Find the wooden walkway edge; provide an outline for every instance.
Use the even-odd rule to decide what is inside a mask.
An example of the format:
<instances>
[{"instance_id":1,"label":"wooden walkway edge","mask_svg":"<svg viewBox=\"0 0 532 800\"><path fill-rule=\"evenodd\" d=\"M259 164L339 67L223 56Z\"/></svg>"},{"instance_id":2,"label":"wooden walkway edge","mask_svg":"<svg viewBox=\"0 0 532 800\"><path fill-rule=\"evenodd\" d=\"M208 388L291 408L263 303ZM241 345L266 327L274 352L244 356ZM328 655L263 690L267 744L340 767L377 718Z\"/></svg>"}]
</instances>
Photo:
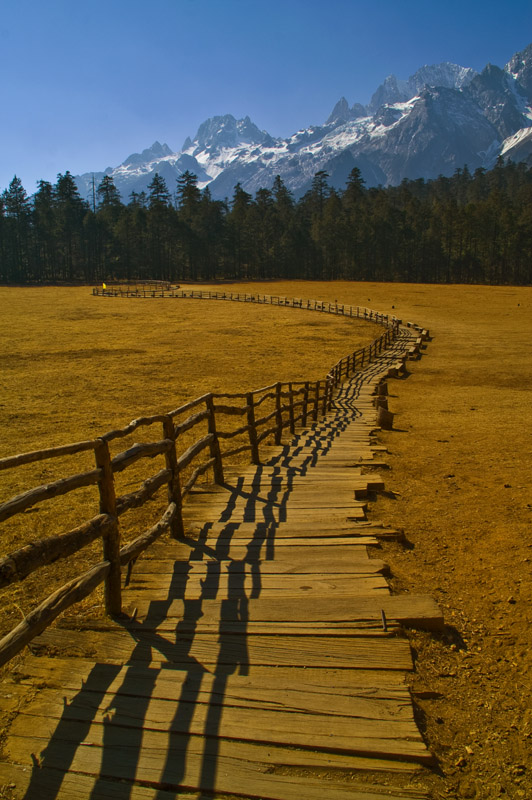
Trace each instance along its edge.
<instances>
[{"instance_id":1,"label":"wooden walkway edge","mask_svg":"<svg viewBox=\"0 0 532 800\"><path fill-rule=\"evenodd\" d=\"M0 786L12 800L114 800L250 798L269 800L412 800L428 796L416 787L415 774L433 761L416 724L405 677L413 668L412 653L401 628L406 625L436 630L443 626L441 611L430 597L391 594L386 579L388 567L369 546L402 534L366 517L367 494L385 487L372 466L383 459L374 437L378 428L375 389L385 377L402 373L415 339L405 327L392 347L341 387L332 411L321 421L299 429L289 442L262 451L262 464L226 473L224 485L197 488L185 507L185 535L182 540L160 539L135 565L125 596L128 614L123 620L87 620L82 630L71 630L67 620L38 637L11 684L4 683L0 695L1 710L12 718L0 761Z\"/></svg>"}]
</instances>

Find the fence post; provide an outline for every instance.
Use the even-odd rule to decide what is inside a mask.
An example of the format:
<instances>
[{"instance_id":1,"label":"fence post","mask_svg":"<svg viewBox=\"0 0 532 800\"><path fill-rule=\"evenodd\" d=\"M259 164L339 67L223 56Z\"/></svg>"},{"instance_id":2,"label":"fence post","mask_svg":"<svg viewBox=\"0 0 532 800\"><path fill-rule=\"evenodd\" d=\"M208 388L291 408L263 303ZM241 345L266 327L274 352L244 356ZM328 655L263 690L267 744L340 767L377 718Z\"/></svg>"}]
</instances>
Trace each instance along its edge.
<instances>
[{"instance_id":1,"label":"fence post","mask_svg":"<svg viewBox=\"0 0 532 800\"><path fill-rule=\"evenodd\" d=\"M314 406L313 415L313 420L316 421L318 420L319 412L319 402L320 388L321 382L319 379L316 383L315 392Z\"/></svg>"},{"instance_id":2,"label":"fence post","mask_svg":"<svg viewBox=\"0 0 532 800\"><path fill-rule=\"evenodd\" d=\"M289 391L289 412L290 432L293 436L295 434L295 430L294 407L294 395L293 390L292 383L288 383Z\"/></svg>"},{"instance_id":3,"label":"fence post","mask_svg":"<svg viewBox=\"0 0 532 800\"><path fill-rule=\"evenodd\" d=\"M259 465L260 461L255 420L254 401L253 392L246 393L247 413L247 418L249 439L251 447L251 460L253 464Z\"/></svg>"},{"instance_id":4,"label":"fence post","mask_svg":"<svg viewBox=\"0 0 532 800\"><path fill-rule=\"evenodd\" d=\"M324 382L323 396L322 409L322 416L325 416L327 411L328 390L329 382L327 378L326 378Z\"/></svg>"},{"instance_id":5,"label":"fence post","mask_svg":"<svg viewBox=\"0 0 532 800\"><path fill-rule=\"evenodd\" d=\"M276 421L277 429L275 435L275 445L281 445L282 439L283 424L281 404L282 400L281 394L282 386L281 382L277 382L275 392L276 390Z\"/></svg>"},{"instance_id":6,"label":"fence post","mask_svg":"<svg viewBox=\"0 0 532 800\"><path fill-rule=\"evenodd\" d=\"M305 382L304 386L303 397L302 425L302 427L305 427L307 423L308 401L309 387L309 382Z\"/></svg>"},{"instance_id":7,"label":"fence post","mask_svg":"<svg viewBox=\"0 0 532 800\"><path fill-rule=\"evenodd\" d=\"M327 378L328 386L328 395L327 408L329 411L332 409L334 390L334 380L332 376Z\"/></svg>"},{"instance_id":8,"label":"fence post","mask_svg":"<svg viewBox=\"0 0 532 800\"><path fill-rule=\"evenodd\" d=\"M209 413L208 420L208 432L214 436L209 446L211 458L215 458L215 462L213 466L214 478L215 483L221 485L224 483L224 479L223 464L216 427L214 404L212 393L210 393L206 399L206 405Z\"/></svg>"},{"instance_id":9,"label":"fence post","mask_svg":"<svg viewBox=\"0 0 532 800\"><path fill-rule=\"evenodd\" d=\"M177 510L176 514L170 525L171 536L174 538L184 537L184 528L182 514L182 499L179 470L177 460L175 427L171 416L167 415L163 422L163 427L164 437L172 441L172 446L165 454L166 467L171 471L171 476L168 483L168 501L175 503Z\"/></svg>"},{"instance_id":10,"label":"fence post","mask_svg":"<svg viewBox=\"0 0 532 800\"><path fill-rule=\"evenodd\" d=\"M120 615L122 610L121 597L120 533L119 533L113 473L109 448L107 441L100 439L98 444L95 448L95 458L97 467L101 470L101 476L98 483L100 498L99 509L101 514L108 514L114 518L113 524L109 526L103 536L103 556L105 560L110 562L110 570L105 582L104 596L107 614L111 616Z\"/></svg>"}]
</instances>

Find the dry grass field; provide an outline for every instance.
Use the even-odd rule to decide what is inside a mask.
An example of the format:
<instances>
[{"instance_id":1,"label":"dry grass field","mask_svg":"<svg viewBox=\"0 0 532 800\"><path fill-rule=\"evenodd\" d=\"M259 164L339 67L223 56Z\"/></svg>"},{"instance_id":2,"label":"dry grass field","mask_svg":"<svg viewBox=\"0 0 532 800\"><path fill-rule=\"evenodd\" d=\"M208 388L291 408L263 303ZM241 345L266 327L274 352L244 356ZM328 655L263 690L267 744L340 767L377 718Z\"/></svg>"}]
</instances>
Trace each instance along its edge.
<instances>
[{"instance_id":1,"label":"dry grass field","mask_svg":"<svg viewBox=\"0 0 532 800\"><path fill-rule=\"evenodd\" d=\"M252 286L253 291L365 305L427 326L432 337L420 362L410 362L410 376L390 383L390 409L396 413L394 431L380 433L390 452L387 491L374 500L373 512L381 519L404 528L411 547L386 544L382 556L390 563L396 591L429 592L442 604L448 626L444 636L411 632L418 668L411 681L421 727L438 761L437 768L418 777L434 798L532 798L532 525L532 487L530 402L532 383L532 288L344 283L281 282ZM272 381L320 378L335 360L379 333L376 328L362 330L349 321L292 309L202 301L97 299L86 289L0 289L3 322L1 455L80 439L100 433L141 414L169 409L208 390L224 391L255 388ZM32 588L29 583L24 594L5 593L1 598L4 620L14 621L26 608ZM35 514L25 514L25 536L43 535ZM23 532L6 523L2 549ZM234 290L252 290L241 283Z\"/></svg>"},{"instance_id":2,"label":"dry grass field","mask_svg":"<svg viewBox=\"0 0 532 800\"><path fill-rule=\"evenodd\" d=\"M2 380L0 390L1 456L90 439L121 426L140 416L168 412L207 392L243 392L281 381L323 379L334 362L375 339L383 330L371 323L296 309L228 302L181 299L128 299L93 297L90 287L56 288L0 289L3 326ZM4 555L36 539L69 530L98 514L98 487L88 487L43 503L0 524L0 552ZM72 558L55 564L0 592L0 635L4 634L52 591L101 560L101 546L96 542ZM31 487L94 468L92 451L78 455L44 461L0 473L0 497L2 501ZM155 500L129 512L121 520L122 543L126 543L159 520L166 506L166 490L160 490ZM144 461L117 475L117 494L135 491L143 480L165 467L163 456ZM162 439L161 425L153 425L112 443L112 455L136 443ZM207 431L205 423L180 438L181 452ZM102 591L97 591L80 606L101 613ZM231 431L242 424L239 417L223 420Z\"/></svg>"}]
</instances>

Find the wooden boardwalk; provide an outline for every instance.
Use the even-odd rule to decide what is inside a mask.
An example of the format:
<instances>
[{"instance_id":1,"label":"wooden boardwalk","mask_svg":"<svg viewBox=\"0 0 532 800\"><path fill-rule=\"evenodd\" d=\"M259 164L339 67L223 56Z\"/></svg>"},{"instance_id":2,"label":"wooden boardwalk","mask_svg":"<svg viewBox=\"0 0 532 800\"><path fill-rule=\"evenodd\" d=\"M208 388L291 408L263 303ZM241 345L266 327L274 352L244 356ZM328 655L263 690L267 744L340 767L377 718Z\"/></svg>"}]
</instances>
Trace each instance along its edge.
<instances>
[{"instance_id":1,"label":"wooden boardwalk","mask_svg":"<svg viewBox=\"0 0 532 800\"><path fill-rule=\"evenodd\" d=\"M233 797L278 800L413 800L427 795L409 786L414 773L432 760L416 725L405 676L414 667L408 640L400 635L401 625L436 628L442 625L441 613L430 597L391 596L386 579L387 565L367 548L398 533L366 519L365 495L384 487L378 473L366 470L380 460L374 437L377 416L371 393L412 343L406 329L392 348L342 387L333 410L323 420L298 431L289 443L262 451L263 464L226 474L226 485L197 489L185 507L186 535L184 541L160 540L136 563L125 596L129 614L121 623L101 620L75 631L60 626L42 634L21 667L19 678L0 699L6 714L16 710L0 764L0 782L15 799L161 800Z\"/></svg>"}]
</instances>

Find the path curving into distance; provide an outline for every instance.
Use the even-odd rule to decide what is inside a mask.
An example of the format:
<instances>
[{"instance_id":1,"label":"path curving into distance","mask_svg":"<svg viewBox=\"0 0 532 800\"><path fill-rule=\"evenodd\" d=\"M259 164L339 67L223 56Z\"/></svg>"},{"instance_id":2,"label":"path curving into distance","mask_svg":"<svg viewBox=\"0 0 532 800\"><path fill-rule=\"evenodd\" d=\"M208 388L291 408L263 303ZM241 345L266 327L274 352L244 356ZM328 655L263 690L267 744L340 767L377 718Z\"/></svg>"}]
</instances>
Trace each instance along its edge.
<instances>
[{"instance_id":1,"label":"path curving into distance","mask_svg":"<svg viewBox=\"0 0 532 800\"><path fill-rule=\"evenodd\" d=\"M326 415L316 422L299 427L279 445L262 448L260 464L226 470L223 485L196 486L184 508L185 532L179 541L160 538L135 565L125 595L127 616L118 621L86 620L83 626L50 628L36 640L37 648L24 662L22 683L34 688L12 723L0 768L0 782L13 782L20 798L131 798L135 800L229 796L275 800L418 800L428 795L418 788L420 772L433 762L415 722L405 676L414 668L409 643L400 633L404 625L438 630L444 623L439 609L429 596L392 595L385 577L389 569L375 551L381 539L401 538L401 533L366 517L366 496L385 487L377 469L384 455L375 438L378 431L376 397L384 397L386 381L406 374L408 357L419 344L416 329L397 324L394 342L342 382Z\"/></svg>"}]
</instances>

